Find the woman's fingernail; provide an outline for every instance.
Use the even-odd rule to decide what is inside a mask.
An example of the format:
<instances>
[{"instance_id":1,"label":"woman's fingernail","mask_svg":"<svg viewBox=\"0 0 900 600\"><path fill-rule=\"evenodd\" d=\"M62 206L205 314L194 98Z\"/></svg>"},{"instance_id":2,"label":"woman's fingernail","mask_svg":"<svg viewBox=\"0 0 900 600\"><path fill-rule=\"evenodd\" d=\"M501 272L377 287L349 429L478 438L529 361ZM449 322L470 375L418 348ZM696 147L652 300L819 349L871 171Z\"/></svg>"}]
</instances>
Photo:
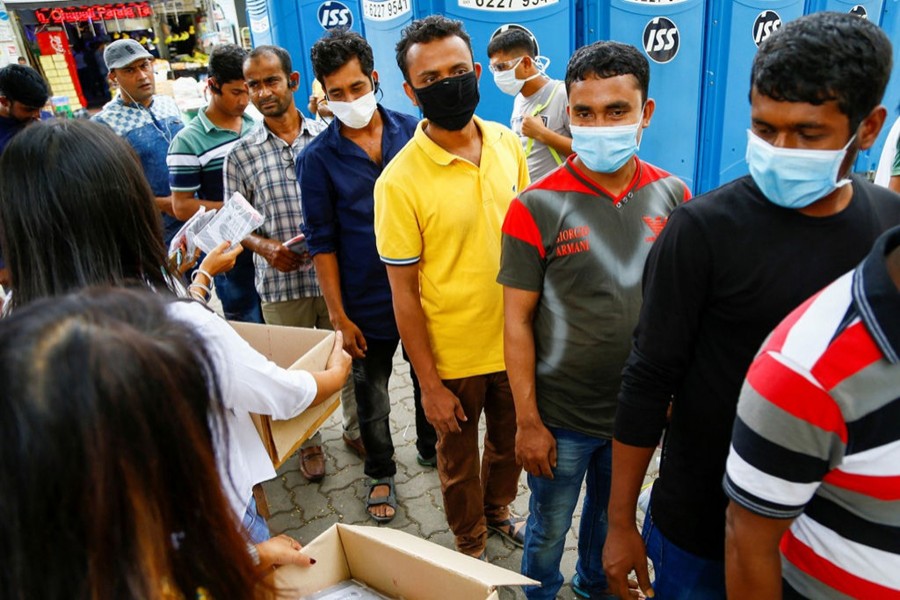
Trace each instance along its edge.
<instances>
[{"instance_id":1,"label":"woman's fingernail","mask_svg":"<svg viewBox=\"0 0 900 600\"><path fill-rule=\"evenodd\" d=\"M316 564L316 560L313 558L311 558L310 561L310 565L312 565Z\"/></svg>"}]
</instances>

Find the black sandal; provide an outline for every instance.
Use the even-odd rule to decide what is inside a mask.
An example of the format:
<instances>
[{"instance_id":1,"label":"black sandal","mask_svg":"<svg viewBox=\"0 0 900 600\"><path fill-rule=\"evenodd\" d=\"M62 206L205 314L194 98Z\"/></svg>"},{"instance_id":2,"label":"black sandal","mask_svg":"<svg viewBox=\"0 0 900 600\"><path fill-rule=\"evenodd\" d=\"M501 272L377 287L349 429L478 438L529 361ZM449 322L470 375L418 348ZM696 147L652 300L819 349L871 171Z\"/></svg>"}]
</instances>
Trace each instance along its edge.
<instances>
[{"instance_id":1,"label":"black sandal","mask_svg":"<svg viewBox=\"0 0 900 600\"><path fill-rule=\"evenodd\" d=\"M370 517L379 523L385 523L389 522L396 516L397 510L397 504L395 492L394 477L383 477L385 478L371 479L369 483L369 488L366 500L366 508ZM380 516L372 514L369 510L370 507L387 505L393 508L394 512L391 516ZM372 490L376 487L382 485L389 486L389 495L383 496L372 498Z\"/></svg>"},{"instance_id":2,"label":"black sandal","mask_svg":"<svg viewBox=\"0 0 900 600\"><path fill-rule=\"evenodd\" d=\"M524 547L526 526L523 525L517 529L516 525L527 522L526 517L511 516L505 520L486 524L488 529L499 534L518 547Z\"/></svg>"}]
</instances>

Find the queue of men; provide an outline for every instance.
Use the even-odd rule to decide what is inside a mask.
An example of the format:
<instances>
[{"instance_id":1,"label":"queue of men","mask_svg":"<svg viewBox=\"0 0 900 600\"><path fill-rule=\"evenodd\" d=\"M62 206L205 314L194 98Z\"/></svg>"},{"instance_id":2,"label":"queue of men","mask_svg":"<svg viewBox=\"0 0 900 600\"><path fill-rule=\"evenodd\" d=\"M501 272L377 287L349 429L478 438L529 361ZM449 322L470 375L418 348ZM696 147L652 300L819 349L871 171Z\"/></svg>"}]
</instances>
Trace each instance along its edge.
<instances>
[{"instance_id":1,"label":"queue of men","mask_svg":"<svg viewBox=\"0 0 900 600\"><path fill-rule=\"evenodd\" d=\"M344 443L365 458L366 511L379 524L393 520L398 506L388 384L399 345L414 375L418 462L438 469L447 521L459 551L483 560L489 530L524 548L522 572L541 583L525 589L528 598L554 598L568 576L581 598L623 598L892 597L900 594L900 245L900 196L849 173L858 152L873 146L888 113L880 103L892 68L891 42L877 26L848 14L816 13L786 24L761 44L752 69L746 176L694 199L682 181L638 157L644 129L650 127L657 99L649 98L649 64L638 48L601 41L575 51L560 82L548 78L534 38L516 28L497 33L487 49L495 85L516 98L510 128L477 117L482 72L462 23L433 14L405 28L395 50L405 93L425 118L419 120L379 104L378 69L366 40L352 32L330 32L310 49L314 74L333 117L330 124L302 116L293 99L301 77L282 47L219 47L210 57L210 104L186 128L166 98L155 95L149 54L137 42L122 39L107 47L104 59L121 92L96 118L127 139L139 156L168 227L239 192L265 216L265 224L242 242L252 259L214 282L230 319L340 330L354 370L344 390ZM663 459L640 532L635 508L649 462L662 438ZM575 573L560 572L562 549L584 486ZM315 437L300 450L301 471L312 482L326 476L322 442ZM510 512L523 467L531 495L527 518ZM2 88L0 119L15 119L16 97ZM283 243L303 232L309 254L294 253ZM258 125L243 114L250 101L264 117ZM487 429L479 455L479 423L483 415Z\"/></svg>"}]
</instances>

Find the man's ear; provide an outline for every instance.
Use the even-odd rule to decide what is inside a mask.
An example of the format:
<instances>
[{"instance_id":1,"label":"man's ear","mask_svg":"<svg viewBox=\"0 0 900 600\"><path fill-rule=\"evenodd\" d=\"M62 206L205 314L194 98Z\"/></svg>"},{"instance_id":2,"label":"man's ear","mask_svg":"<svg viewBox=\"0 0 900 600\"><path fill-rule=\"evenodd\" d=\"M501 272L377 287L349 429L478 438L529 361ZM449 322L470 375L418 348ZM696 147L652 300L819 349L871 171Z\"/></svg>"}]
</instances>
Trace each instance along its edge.
<instances>
[{"instance_id":1,"label":"man's ear","mask_svg":"<svg viewBox=\"0 0 900 600\"><path fill-rule=\"evenodd\" d=\"M410 99L414 106L419 106L415 93L411 85L407 81L403 81L403 87L404 91L408 98Z\"/></svg>"},{"instance_id":2,"label":"man's ear","mask_svg":"<svg viewBox=\"0 0 900 600\"><path fill-rule=\"evenodd\" d=\"M649 126L653 115L655 111L655 100L649 97L646 102L643 110L642 119L642 128L645 128Z\"/></svg>"},{"instance_id":3,"label":"man's ear","mask_svg":"<svg viewBox=\"0 0 900 600\"><path fill-rule=\"evenodd\" d=\"M860 150L865 150L872 147L884 125L887 115L887 109L882 105L875 108L861 123L857 131L857 142Z\"/></svg>"}]
</instances>

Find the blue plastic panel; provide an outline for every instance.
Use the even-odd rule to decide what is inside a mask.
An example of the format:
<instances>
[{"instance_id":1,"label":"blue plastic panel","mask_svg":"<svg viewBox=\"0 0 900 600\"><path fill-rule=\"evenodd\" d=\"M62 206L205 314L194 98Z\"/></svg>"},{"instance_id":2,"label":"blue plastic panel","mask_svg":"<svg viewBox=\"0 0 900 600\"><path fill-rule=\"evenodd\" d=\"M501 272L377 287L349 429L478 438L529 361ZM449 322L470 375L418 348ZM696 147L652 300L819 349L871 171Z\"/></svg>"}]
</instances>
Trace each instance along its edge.
<instances>
[{"instance_id":1,"label":"blue plastic panel","mask_svg":"<svg viewBox=\"0 0 900 600\"><path fill-rule=\"evenodd\" d=\"M657 106L650 127L644 131L639 154L641 158L675 174L694 190L700 122L705 4L704 0L684 0L660 4L627 0L600 0L593 4L588 4L585 16L585 43L600 40L612 40L630 44L642 49L649 58L651 71L649 95L656 100Z\"/></svg>"},{"instance_id":2,"label":"blue plastic panel","mask_svg":"<svg viewBox=\"0 0 900 600\"><path fill-rule=\"evenodd\" d=\"M513 103L513 97L502 93L494 84L492 75L488 68L489 62L486 51L491 36L504 25L517 24L529 30L537 39L540 53L551 60L547 74L554 79L564 79L566 65L575 45L575 0L436 0L433 10L448 17L462 20L471 38L476 62L481 62L483 69L480 85L481 100L476 113L481 117L509 125Z\"/></svg>"},{"instance_id":3,"label":"blue plastic panel","mask_svg":"<svg viewBox=\"0 0 900 600\"><path fill-rule=\"evenodd\" d=\"M806 0L806 14L822 11L850 12L863 18L867 18L875 23L881 23L884 0ZM854 166L854 170L862 172L876 169L880 154L880 149L883 145L883 140L889 128L890 122L881 137L881 143L869 150L860 153ZM893 36L892 40L895 46L898 42L897 38ZM893 32L896 37L897 30Z\"/></svg>"},{"instance_id":4,"label":"blue plastic panel","mask_svg":"<svg viewBox=\"0 0 900 600\"><path fill-rule=\"evenodd\" d=\"M395 45L399 41L402 29L411 23L415 16L413 0L362 0L362 15L366 37L373 50L375 66L379 76L381 93L378 97L381 103L391 109L418 116L419 112L405 94L402 86L403 78L396 62Z\"/></svg>"},{"instance_id":5,"label":"blue plastic panel","mask_svg":"<svg viewBox=\"0 0 900 600\"><path fill-rule=\"evenodd\" d=\"M702 108L702 122L696 192L702 193L748 173L745 160L746 144L746 131L750 126L750 108L749 99L751 66L759 44L783 23L803 15L804 0L733 0L711 2L707 19L704 86Z\"/></svg>"}]
</instances>

